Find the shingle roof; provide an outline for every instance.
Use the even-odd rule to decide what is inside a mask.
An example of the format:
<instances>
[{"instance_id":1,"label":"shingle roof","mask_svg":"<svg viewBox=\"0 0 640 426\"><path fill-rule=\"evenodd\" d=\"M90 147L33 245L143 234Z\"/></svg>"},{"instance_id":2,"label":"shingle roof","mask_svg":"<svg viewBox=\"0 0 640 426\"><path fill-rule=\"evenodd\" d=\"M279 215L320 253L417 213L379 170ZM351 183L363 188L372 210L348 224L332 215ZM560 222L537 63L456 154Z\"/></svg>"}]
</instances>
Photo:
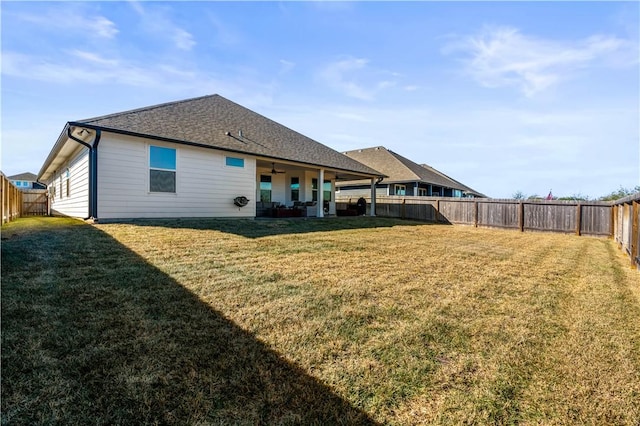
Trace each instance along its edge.
<instances>
[{"instance_id":1,"label":"shingle roof","mask_svg":"<svg viewBox=\"0 0 640 426\"><path fill-rule=\"evenodd\" d=\"M422 167L440 175L449 180L459 185L458 189L462 189L464 192L473 194L476 196L484 198L489 198L485 195L465 185L458 181L439 171L426 164L421 164L421 168Z\"/></svg>"},{"instance_id":2,"label":"shingle roof","mask_svg":"<svg viewBox=\"0 0 640 426\"><path fill-rule=\"evenodd\" d=\"M477 192L431 167L420 165L384 147L383 146L361 149L345 152L345 155L358 161L387 175L384 182L421 182L455 189L459 189L479 195L482 195ZM355 183L353 182L342 182L337 185L342 186Z\"/></svg>"},{"instance_id":3,"label":"shingle roof","mask_svg":"<svg viewBox=\"0 0 640 426\"><path fill-rule=\"evenodd\" d=\"M37 180L37 176L34 174L29 172L25 172L15 175L7 177L9 178L7 179L12 180L29 181L34 182Z\"/></svg>"},{"instance_id":4,"label":"shingle roof","mask_svg":"<svg viewBox=\"0 0 640 426\"><path fill-rule=\"evenodd\" d=\"M103 129L169 140L180 143L186 143L278 159L287 160L370 175L379 176L379 172L348 157L316 141L218 95L210 95L197 98L157 105L139 109L93 118L75 121L69 124L91 126Z\"/></svg>"}]
</instances>

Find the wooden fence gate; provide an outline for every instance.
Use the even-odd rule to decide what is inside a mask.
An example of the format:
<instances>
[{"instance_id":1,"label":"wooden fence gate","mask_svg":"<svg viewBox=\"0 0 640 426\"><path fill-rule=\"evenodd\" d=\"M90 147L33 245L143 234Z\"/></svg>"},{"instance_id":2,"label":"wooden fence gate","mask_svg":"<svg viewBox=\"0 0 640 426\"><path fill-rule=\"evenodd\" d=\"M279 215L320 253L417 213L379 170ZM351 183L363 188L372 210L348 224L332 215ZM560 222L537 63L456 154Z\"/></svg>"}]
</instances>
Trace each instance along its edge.
<instances>
[{"instance_id":1,"label":"wooden fence gate","mask_svg":"<svg viewBox=\"0 0 640 426\"><path fill-rule=\"evenodd\" d=\"M24 190L22 198L23 200L22 216L45 216L49 214L48 195L46 190L33 189L35 190Z\"/></svg>"}]
</instances>

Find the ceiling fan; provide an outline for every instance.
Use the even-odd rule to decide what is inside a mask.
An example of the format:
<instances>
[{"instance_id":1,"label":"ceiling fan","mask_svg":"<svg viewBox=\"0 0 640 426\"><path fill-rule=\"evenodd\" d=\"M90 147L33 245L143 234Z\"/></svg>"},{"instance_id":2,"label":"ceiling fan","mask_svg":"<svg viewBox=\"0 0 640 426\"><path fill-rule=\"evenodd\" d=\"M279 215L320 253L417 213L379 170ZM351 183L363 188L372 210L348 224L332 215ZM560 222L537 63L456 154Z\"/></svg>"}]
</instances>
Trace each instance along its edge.
<instances>
[{"instance_id":1,"label":"ceiling fan","mask_svg":"<svg viewBox=\"0 0 640 426\"><path fill-rule=\"evenodd\" d=\"M286 171L280 171L275 169L275 163L272 163L272 167L271 174L275 174L286 173Z\"/></svg>"}]
</instances>

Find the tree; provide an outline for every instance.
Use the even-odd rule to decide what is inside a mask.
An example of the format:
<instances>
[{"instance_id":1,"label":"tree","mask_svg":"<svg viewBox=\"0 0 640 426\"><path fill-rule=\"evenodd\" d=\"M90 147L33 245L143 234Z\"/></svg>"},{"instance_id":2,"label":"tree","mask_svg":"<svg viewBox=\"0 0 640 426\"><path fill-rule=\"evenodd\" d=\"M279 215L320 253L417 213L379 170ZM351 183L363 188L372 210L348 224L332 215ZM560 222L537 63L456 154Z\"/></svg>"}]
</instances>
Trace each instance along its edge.
<instances>
[{"instance_id":1,"label":"tree","mask_svg":"<svg viewBox=\"0 0 640 426\"><path fill-rule=\"evenodd\" d=\"M589 201L589 197L588 195L584 195L580 193L579 193L569 196L565 196L556 198L559 200L578 201Z\"/></svg>"},{"instance_id":2,"label":"tree","mask_svg":"<svg viewBox=\"0 0 640 426\"><path fill-rule=\"evenodd\" d=\"M517 190L512 196L513 199L516 200L522 200L526 199L526 195L521 191Z\"/></svg>"},{"instance_id":3,"label":"tree","mask_svg":"<svg viewBox=\"0 0 640 426\"><path fill-rule=\"evenodd\" d=\"M624 188L621 185L619 189L599 198L602 201L612 201L620 199L636 193L640 192L640 185L638 185L633 188Z\"/></svg>"}]
</instances>

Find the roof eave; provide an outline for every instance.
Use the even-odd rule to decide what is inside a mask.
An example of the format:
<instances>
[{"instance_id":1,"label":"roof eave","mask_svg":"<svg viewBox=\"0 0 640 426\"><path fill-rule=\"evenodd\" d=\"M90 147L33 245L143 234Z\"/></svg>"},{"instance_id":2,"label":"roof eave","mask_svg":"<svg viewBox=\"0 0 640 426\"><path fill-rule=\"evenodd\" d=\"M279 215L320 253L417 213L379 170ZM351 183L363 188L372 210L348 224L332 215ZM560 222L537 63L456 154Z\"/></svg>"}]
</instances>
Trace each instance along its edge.
<instances>
[{"instance_id":1,"label":"roof eave","mask_svg":"<svg viewBox=\"0 0 640 426\"><path fill-rule=\"evenodd\" d=\"M280 160L289 161L304 165L320 168L326 168L340 172L359 175L364 177L375 178L386 177L385 175L363 164L362 165L372 170L369 172L342 168L325 164L314 163L280 157L275 157L222 147L215 146L194 142L169 138L125 130L101 126L75 121L67 123L67 126L80 127L136 137L151 139L166 142L209 149L213 149L222 151L254 156L258 158L262 158L272 160ZM67 128L66 126L61 137L63 137Z\"/></svg>"}]
</instances>

